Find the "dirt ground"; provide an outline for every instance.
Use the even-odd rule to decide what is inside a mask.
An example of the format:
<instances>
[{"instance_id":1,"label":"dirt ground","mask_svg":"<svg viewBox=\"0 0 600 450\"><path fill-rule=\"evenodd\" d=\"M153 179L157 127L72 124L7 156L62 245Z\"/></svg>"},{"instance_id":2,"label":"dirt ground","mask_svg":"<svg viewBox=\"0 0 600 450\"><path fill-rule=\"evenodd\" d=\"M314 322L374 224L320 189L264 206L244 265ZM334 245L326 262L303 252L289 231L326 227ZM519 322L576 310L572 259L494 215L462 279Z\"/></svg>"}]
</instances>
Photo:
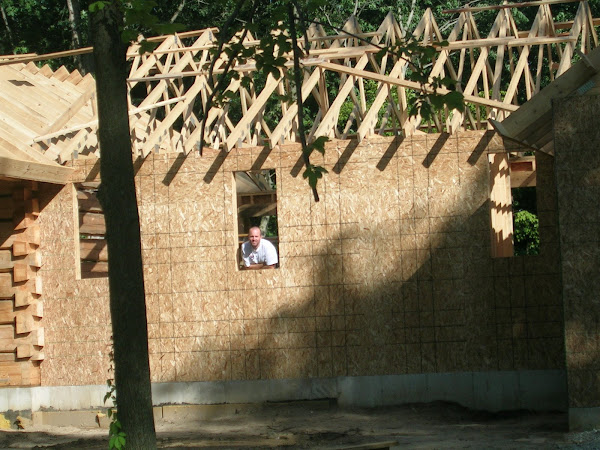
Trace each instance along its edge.
<instances>
[{"instance_id":1,"label":"dirt ground","mask_svg":"<svg viewBox=\"0 0 600 450\"><path fill-rule=\"evenodd\" d=\"M258 409L209 420L187 420L170 423L163 420L157 422L158 448L238 449L243 448L265 449L274 448L297 449L341 449L370 443L396 442L391 448L416 449L600 449L600 432L567 433L565 413L536 413L524 411L496 414L469 410L454 404L438 403L371 409L344 409L334 405L285 403L266 405ZM0 431L0 449L25 448L83 449L108 449L107 431L103 429L38 426L22 431Z\"/></svg>"}]
</instances>

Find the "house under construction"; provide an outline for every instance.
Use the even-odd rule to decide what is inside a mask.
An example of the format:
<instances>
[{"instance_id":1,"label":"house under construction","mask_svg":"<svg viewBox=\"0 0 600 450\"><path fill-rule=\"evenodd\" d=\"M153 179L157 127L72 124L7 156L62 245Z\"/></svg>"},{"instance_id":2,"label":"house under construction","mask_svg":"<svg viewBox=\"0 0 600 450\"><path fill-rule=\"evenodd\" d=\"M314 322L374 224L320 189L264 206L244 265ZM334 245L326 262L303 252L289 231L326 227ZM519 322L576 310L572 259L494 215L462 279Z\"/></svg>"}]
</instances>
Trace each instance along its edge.
<instances>
[{"instance_id":1,"label":"house under construction","mask_svg":"<svg viewBox=\"0 0 600 450\"><path fill-rule=\"evenodd\" d=\"M268 76L250 87L232 79L229 103L214 106L201 120L197 112L211 96L207 68L213 62L217 78L227 60L212 58L218 30L209 29L162 37L154 52L140 55L136 44L130 48L129 115L142 244L154 404L237 403L334 397L341 404L370 406L443 400L492 411L513 409L568 410L571 429L593 428L600 424L600 384L598 375L600 232L600 162L597 117L600 58L595 21L585 0L569 22L555 22L551 10L556 0L456 10L455 26L444 36L430 10L412 31L404 31L390 14L375 32L363 32L352 18L336 36L311 26L303 64L302 100L316 111L307 130L308 141L327 136L326 152L311 159L329 170L318 186L321 201L315 203L303 173L296 104L288 78ZM35 64L46 57L0 56L0 411L33 411L100 408L106 391L111 336L104 218L95 194L100 183L95 81L91 76ZM406 79L407 61L378 51L410 35L427 46L447 39L432 61L432 74L454 78L468 105L463 112L442 110L430 121L407 113L419 85ZM239 271L238 249L249 223L277 223L268 237L279 247L279 268L267 271ZM512 193L521 188L535 189L539 234L539 255L514 255ZM513 16L515 7L537 10L531 29L519 30ZM486 36L478 31L475 13L482 9L496 10L497 16ZM251 61L234 69L250 76L257 70ZM198 152L202 129L207 146ZM259 44L248 35L244 45Z\"/></svg>"}]
</instances>

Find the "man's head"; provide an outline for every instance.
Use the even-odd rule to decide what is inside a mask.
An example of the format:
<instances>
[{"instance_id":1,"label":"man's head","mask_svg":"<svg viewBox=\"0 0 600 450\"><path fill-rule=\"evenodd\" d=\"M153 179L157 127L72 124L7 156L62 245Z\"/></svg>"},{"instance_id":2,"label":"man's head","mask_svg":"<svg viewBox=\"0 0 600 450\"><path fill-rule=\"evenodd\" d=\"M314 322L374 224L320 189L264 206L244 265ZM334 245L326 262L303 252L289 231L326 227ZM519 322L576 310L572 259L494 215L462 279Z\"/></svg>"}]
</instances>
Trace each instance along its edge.
<instances>
[{"instance_id":1,"label":"man's head","mask_svg":"<svg viewBox=\"0 0 600 450\"><path fill-rule=\"evenodd\" d=\"M260 243L261 237L261 232L259 227L251 227L248 232L248 237L249 241L254 249L257 249Z\"/></svg>"}]
</instances>

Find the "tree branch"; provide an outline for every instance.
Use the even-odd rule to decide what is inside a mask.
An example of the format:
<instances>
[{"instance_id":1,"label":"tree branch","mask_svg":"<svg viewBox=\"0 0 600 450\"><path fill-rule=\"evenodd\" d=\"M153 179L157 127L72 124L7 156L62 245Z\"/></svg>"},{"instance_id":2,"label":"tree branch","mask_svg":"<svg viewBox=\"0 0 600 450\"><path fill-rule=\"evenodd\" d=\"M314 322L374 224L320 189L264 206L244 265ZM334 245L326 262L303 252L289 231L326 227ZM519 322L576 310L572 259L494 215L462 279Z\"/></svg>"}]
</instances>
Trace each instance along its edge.
<instances>
[{"instance_id":1,"label":"tree branch","mask_svg":"<svg viewBox=\"0 0 600 450\"><path fill-rule=\"evenodd\" d=\"M173 15L170 20L170 23L174 23L177 18L183 10L185 6L186 0L181 0L181 1L177 9Z\"/></svg>"},{"instance_id":2,"label":"tree branch","mask_svg":"<svg viewBox=\"0 0 600 450\"><path fill-rule=\"evenodd\" d=\"M294 65L294 76L298 109L298 130L302 147L302 154L305 166L308 170L311 167L309 150L307 145L303 119L303 104L302 97L300 64L301 52L297 42L294 11L294 5L290 2L288 5L288 12L290 31L292 42ZM319 196L315 187L312 187L312 190L315 202L319 202Z\"/></svg>"}]
</instances>

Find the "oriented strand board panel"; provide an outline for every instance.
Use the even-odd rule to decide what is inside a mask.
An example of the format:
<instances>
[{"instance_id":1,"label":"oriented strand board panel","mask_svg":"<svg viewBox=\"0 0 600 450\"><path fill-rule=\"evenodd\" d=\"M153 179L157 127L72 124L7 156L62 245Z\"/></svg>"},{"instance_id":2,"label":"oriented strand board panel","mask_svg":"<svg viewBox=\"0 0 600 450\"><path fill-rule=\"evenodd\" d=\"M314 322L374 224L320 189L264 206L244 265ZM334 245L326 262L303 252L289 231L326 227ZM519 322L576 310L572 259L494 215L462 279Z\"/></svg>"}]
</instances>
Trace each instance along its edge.
<instances>
[{"instance_id":1,"label":"oriented strand board panel","mask_svg":"<svg viewBox=\"0 0 600 450\"><path fill-rule=\"evenodd\" d=\"M539 256L492 259L490 241L488 153L505 149L505 143L491 132L465 132L453 136L437 135L329 142L324 156L314 155L314 163L322 164L329 172L319 184L320 202L315 203L302 172L299 145L293 144L272 148L242 148L223 153L206 149L204 155L157 154L135 162L145 278L151 370L153 381L241 380L499 370L560 369L564 359L552 157L538 159L538 195L542 248ZM77 236L73 189L50 187L41 194L40 229L45 264L40 268L44 284L45 359L42 365L42 385L105 383L110 339L107 279L75 280ZM235 171L276 169L280 268L272 271L238 271L236 265L237 231ZM98 180L97 160L74 161L80 181Z\"/></svg>"},{"instance_id":2,"label":"oriented strand board panel","mask_svg":"<svg viewBox=\"0 0 600 450\"><path fill-rule=\"evenodd\" d=\"M598 156L598 137L597 124L593 117L600 104L600 96L581 97L577 96L558 101L554 105L555 155L557 163L559 222L559 233L562 252L562 290L565 308L566 365L568 376L569 408L600 408L600 384L598 380L598 346L600 317L598 313L598 307L600 248L598 244L600 229L600 217L598 213L598 201L600 190L600 160Z\"/></svg>"}]
</instances>

